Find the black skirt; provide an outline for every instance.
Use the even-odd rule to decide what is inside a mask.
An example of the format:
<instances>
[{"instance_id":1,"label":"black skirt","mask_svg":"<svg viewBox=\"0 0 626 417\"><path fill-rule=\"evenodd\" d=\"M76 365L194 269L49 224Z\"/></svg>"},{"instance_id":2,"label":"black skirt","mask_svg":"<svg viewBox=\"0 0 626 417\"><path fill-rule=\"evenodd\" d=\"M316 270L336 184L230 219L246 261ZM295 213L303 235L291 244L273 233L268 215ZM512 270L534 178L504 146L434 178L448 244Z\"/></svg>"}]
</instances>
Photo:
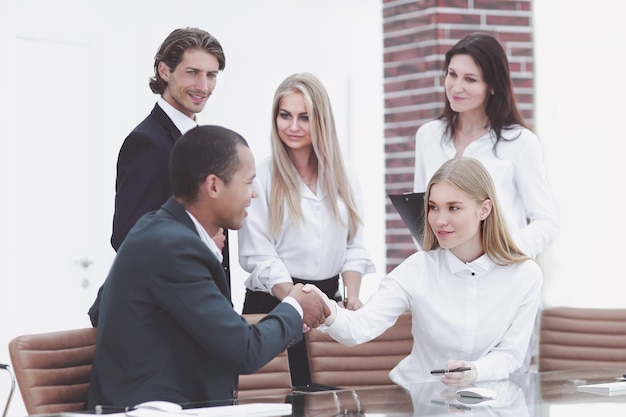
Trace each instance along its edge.
<instances>
[{"instance_id":1,"label":"black skirt","mask_svg":"<svg viewBox=\"0 0 626 417\"><path fill-rule=\"evenodd\" d=\"M306 348L304 339L288 348L288 354L292 383L293 387L304 387L310 384L310 373ZM281 302L275 297L268 293L260 291L252 291L247 288L243 308L243 314L250 314L269 313ZM339 275L320 281L309 281L291 277L294 284L303 283L301 284L311 283L315 285L331 299L340 301L341 297L338 292Z\"/></svg>"}]
</instances>

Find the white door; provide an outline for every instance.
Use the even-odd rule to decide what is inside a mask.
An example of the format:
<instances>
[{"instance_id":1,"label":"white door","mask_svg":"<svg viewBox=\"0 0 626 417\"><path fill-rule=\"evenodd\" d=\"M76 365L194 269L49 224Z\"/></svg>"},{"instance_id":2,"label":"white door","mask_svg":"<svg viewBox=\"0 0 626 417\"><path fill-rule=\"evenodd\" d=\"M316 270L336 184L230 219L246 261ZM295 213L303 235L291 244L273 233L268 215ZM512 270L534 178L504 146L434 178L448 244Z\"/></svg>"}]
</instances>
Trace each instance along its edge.
<instances>
[{"instance_id":1,"label":"white door","mask_svg":"<svg viewBox=\"0 0 626 417\"><path fill-rule=\"evenodd\" d=\"M93 187L98 168L98 156L95 151L93 114L95 101L93 83L93 51L91 45L42 39L18 38L16 47L17 77L16 82L17 134L14 145L17 170L16 216L13 221L18 227L13 244L17 266L17 301L19 326L15 326L20 334L89 326L87 311L110 263L97 253L106 242L95 242L104 239L93 232L100 227L94 213L99 213L97 205L102 204L99 190Z\"/></svg>"}]
</instances>

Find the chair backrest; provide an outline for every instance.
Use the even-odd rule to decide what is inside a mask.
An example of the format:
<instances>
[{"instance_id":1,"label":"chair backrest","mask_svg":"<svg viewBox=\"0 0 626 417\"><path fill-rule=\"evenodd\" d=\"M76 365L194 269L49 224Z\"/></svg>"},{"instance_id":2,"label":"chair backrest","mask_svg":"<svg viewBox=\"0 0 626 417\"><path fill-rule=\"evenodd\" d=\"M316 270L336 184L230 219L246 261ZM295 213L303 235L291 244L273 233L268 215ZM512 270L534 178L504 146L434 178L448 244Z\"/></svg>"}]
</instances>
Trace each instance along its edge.
<instances>
[{"instance_id":1,"label":"chair backrest","mask_svg":"<svg viewBox=\"0 0 626 417\"><path fill-rule=\"evenodd\" d=\"M395 324L378 337L366 343L350 347L344 345L334 340L331 336L314 328L305 334L312 383L352 389L375 386L394 385L388 374L401 360L410 354L413 345L412 328L412 316L410 312L405 312L397 320Z\"/></svg>"},{"instance_id":2,"label":"chair backrest","mask_svg":"<svg viewBox=\"0 0 626 417\"><path fill-rule=\"evenodd\" d=\"M18 336L9 342L9 351L18 385L28 414L54 413L72 411L80 411L84 407L89 385L98 329L92 328L84 328L56 332Z\"/></svg>"},{"instance_id":3,"label":"chair backrest","mask_svg":"<svg viewBox=\"0 0 626 417\"><path fill-rule=\"evenodd\" d=\"M544 309L541 316L539 341L538 370L543 371L559 370L588 367L599 367L626 368L626 309L594 309L586 308L555 307Z\"/></svg>"},{"instance_id":4,"label":"chair backrest","mask_svg":"<svg viewBox=\"0 0 626 417\"><path fill-rule=\"evenodd\" d=\"M292 387L287 350L285 350L256 372L252 374L244 375L239 375L239 381L238 398L242 399L254 397L277 395L286 395L292 393ZM242 316L251 324L255 324L267 314L243 314Z\"/></svg>"}]
</instances>

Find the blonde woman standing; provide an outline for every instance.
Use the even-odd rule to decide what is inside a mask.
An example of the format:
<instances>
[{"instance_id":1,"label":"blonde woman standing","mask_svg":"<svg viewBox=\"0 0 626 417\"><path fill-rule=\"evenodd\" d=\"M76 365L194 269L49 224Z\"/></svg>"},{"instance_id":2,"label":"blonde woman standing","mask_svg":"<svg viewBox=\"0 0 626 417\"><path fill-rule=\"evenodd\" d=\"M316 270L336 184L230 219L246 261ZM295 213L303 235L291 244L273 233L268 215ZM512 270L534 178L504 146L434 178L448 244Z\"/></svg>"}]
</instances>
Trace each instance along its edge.
<instances>
[{"instance_id":1,"label":"blonde woman standing","mask_svg":"<svg viewBox=\"0 0 626 417\"><path fill-rule=\"evenodd\" d=\"M255 185L259 195L249 208L247 218L238 236L240 265L250 274L245 282L246 290L243 313L267 313L288 294L294 283L315 283L329 298L339 300L344 294L343 304L347 309L354 310L362 306L359 296L362 274L374 273L374 265L363 244L362 199L359 183L354 171L343 160L329 97L323 85L313 74L297 73L288 77L278 87L273 98L271 142L272 156L258 164ZM310 379L304 343L300 342L289 350L293 386L307 385Z\"/></svg>"}]
</instances>

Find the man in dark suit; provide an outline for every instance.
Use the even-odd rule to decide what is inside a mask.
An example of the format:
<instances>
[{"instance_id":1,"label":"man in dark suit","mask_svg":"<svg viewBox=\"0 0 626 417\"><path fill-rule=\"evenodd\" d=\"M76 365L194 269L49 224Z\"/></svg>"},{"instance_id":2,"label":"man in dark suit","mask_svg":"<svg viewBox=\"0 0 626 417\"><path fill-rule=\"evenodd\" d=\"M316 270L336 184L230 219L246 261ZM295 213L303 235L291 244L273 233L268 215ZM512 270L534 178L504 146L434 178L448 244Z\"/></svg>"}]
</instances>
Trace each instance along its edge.
<instances>
[{"instance_id":1,"label":"man in dark suit","mask_svg":"<svg viewBox=\"0 0 626 417\"><path fill-rule=\"evenodd\" d=\"M216 84L217 75L225 66L225 56L219 41L204 30L193 28L175 29L162 43L155 57L154 74L149 83L152 92L160 96L152 111L125 139L118 156L115 203L111 241L113 248L117 251L131 228L143 214L158 209L171 195L168 168L169 154L176 140L184 133L197 125L196 114L202 111ZM219 229L213 237L223 253L223 264L230 286L229 257L227 231ZM98 326L97 303L88 310L92 324Z\"/></svg>"},{"instance_id":2,"label":"man in dark suit","mask_svg":"<svg viewBox=\"0 0 626 417\"><path fill-rule=\"evenodd\" d=\"M100 301L100 323L87 404L88 411L98 405L131 406L150 400L164 400L179 403L225 400L232 401L237 395L238 374L255 372L291 344L302 338L303 323L311 327L319 326L330 312L324 300L314 291L307 293L299 286L258 324L251 326L233 310L226 277L219 260L221 253L211 237L220 228L240 229L246 215L246 208L257 194L252 184L255 173L254 158L245 140L235 132L216 126L199 126L189 131L176 142L171 153L170 168L173 196L157 211L146 214L134 225L119 250L103 288Z\"/></svg>"},{"instance_id":3,"label":"man in dark suit","mask_svg":"<svg viewBox=\"0 0 626 417\"><path fill-rule=\"evenodd\" d=\"M168 171L169 154L176 140L188 130L197 125L196 114L202 111L209 97L215 88L218 72L225 68L225 56L221 45L216 38L202 30L193 28L175 29L164 41L155 56L154 74L149 83L152 92L161 95L150 115L135 128L124 141L118 156L115 204L111 242L114 249L118 249L130 229L142 214L158 209L171 195Z\"/></svg>"}]
</instances>

